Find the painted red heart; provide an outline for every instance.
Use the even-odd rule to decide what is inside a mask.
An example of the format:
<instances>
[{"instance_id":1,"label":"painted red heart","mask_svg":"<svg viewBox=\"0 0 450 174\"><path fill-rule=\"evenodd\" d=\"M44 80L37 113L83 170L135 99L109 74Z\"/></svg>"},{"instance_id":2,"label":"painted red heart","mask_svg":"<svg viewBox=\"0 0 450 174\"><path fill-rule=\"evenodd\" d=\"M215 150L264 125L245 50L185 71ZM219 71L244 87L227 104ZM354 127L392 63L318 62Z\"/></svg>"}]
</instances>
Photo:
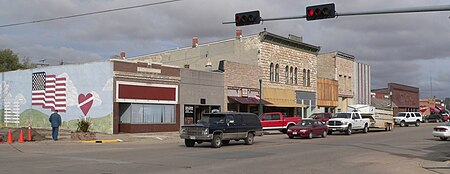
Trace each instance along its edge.
<instances>
[{"instance_id":1,"label":"painted red heart","mask_svg":"<svg viewBox=\"0 0 450 174\"><path fill-rule=\"evenodd\" d=\"M88 95L80 94L79 93L78 100L78 105L82 111L84 115L84 116L88 116L87 115L93 103L94 99L93 95L90 93L86 94Z\"/></svg>"}]
</instances>

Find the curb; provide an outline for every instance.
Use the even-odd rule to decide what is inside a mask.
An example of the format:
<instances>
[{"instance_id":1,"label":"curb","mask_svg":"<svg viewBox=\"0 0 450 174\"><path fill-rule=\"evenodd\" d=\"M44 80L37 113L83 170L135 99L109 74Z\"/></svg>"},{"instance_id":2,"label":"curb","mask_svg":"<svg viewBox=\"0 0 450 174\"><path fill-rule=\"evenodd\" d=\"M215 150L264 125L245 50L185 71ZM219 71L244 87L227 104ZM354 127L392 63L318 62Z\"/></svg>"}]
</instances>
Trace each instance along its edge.
<instances>
[{"instance_id":1,"label":"curb","mask_svg":"<svg viewBox=\"0 0 450 174\"><path fill-rule=\"evenodd\" d=\"M79 142L86 143L97 143L95 144L108 143L123 142L123 140L119 139L113 139L109 140L84 140Z\"/></svg>"}]
</instances>

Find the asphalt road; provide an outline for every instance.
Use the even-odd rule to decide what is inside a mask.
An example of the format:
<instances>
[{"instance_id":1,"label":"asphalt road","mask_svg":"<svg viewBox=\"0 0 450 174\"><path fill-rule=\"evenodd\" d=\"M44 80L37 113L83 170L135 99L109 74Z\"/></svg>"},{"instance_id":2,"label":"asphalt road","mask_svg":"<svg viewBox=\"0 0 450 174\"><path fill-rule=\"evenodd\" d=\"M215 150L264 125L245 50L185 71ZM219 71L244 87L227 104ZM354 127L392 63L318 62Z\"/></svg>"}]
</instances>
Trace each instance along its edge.
<instances>
[{"instance_id":1,"label":"asphalt road","mask_svg":"<svg viewBox=\"0 0 450 174\"><path fill-rule=\"evenodd\" d=\"M209 142L190 148L185 147L181 140L174 142L169 142L156 144L144 141L119 143L101 144L68 143L60 142L14 144L0 144L0 173L94 173L98 174L121 173L244 173L252 174L273 173L284 173L321 174L325 173L340 174L358 173L371 174L387 174L391 173L400 174L450 173L450 166L434 166L450 159L450 141L441 141L431 135L432 128L437 124L423 124L419 127L399 127L390 132L378 131L372 131L367 134L356 132L350 136L338 134L331 135L326 138L302 139L288 139L287 135L279 134L256 137L254 145L243 145L243 141L237 142L233 141L228 145L218 149L210 148Z\"/></svg>"}]
</instances>

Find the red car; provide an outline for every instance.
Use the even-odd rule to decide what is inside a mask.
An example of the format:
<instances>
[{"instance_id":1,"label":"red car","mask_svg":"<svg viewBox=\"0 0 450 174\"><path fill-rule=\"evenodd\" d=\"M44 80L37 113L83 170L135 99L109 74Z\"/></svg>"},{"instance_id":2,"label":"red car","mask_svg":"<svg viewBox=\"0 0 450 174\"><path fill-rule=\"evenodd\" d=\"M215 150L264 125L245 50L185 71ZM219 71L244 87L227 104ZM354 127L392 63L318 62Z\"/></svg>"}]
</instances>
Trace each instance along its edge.
<instances>
[{"instance_id":1,"label":"red car","mask_svg":"<svg viewBox=\"0 0 450 174\"><path fill-rule=\"evenodd\" d=\"M450 118L448 113L444 113L443 115L442 113L442 118L444 122L447 121L449 121L450 123Z\"/></svg>"},{"instance_id":2,"label":"red car","mask_svg":"<svg viewBox=\"0 0 450 174\"><path fill-rule=\"evenodd\" d=\"M327 136L328 127L319 120L311 119L307 118L309 119L304 119L299 122L294 126L290 127L287 132L288 137L291 139L295 137L306 137L310 139L314 137L315 136L320 136L324 138Z\"/></svg>"},{"instance_id":3,"label":"red car","mask_svg":"<svg viewBox=\"0 0 450 174\"><path fill-rule=\"evenodd\" d=\"M323 124L327 124L325 123L332 117L332 113L315 113L310 116L308 117L313 119L320 120Z\"/></svg>"}]
</instances>

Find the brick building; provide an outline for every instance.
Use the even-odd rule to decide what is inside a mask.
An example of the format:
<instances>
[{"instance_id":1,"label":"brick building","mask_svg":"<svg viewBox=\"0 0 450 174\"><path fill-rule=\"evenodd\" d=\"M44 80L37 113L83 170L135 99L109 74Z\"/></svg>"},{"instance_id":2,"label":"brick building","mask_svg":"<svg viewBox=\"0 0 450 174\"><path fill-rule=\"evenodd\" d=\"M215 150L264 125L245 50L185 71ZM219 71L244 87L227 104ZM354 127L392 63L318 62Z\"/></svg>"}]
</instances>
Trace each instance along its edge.
<instances>
[{"instance_id":1,"label":"brick building","mask_svg":"<svg viewBox=\"0 0 450 174\"><path fill-rule=\"evenodd\" d=\"M203 44L198 44L198 37L193 37L192 47L173 50L131 58L136 61L158 61L164 64L168 64L180 66L188 65L191 69L207 71L224 71L225 75L225 87L224 92L226 95L224 98L226 107L222 111L233 110L255 112L255 101L259 101L256 95L259 90L259 79L262 79L262 96L258 94L267 102L264 106L264 111L279 111L284 112L288 115L299 115L306 116L311 114L316 105L317 73L317 54L320 49L319 47L303 43L300 37L283 37L265 31L258 34L245 37L241 35L242 32L238 30L234 39L227 40ZM252 100L247 103L242 99L255 96L256 100ZM232 103L239 103L238 107Z\"/></svg>"},{"instance_id":2,"label":"brick building","mask_svg":"<svg viewBox=\"0 0 450 174\"><path fill-rule=\"evenodd\" d=\"M388 83L388 88L377 89L373 89L371 93L374 93L375 98L382 99L390 99L391 97L392 102L398 107L394 107L394 115L398 113L399 112L406 112L408 111L415 112L419 111L419 88L400 84L394 83Z\"/></svg>"}]
</instances>

